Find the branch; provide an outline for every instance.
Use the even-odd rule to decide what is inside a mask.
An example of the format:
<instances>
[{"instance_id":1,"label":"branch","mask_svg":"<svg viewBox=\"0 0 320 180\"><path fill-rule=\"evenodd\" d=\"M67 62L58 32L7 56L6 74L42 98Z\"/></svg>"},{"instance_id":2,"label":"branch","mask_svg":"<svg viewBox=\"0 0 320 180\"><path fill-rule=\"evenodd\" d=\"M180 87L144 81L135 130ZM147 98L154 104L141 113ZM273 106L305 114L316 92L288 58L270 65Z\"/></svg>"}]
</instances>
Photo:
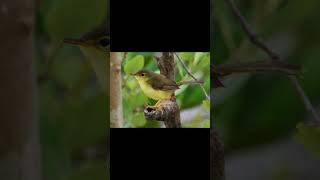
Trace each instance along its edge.
<instances>
[{"instance_id":1,"label":"branch","mask_svg":"<svg viewBox=\"0 0 320 180\"><path fill-rule=\"evenodd\" d=\"M195 81L190 80L192 81L185 80L187 81L183 81L177 82L177 85L181 86L179 85L193 84L203 84L203 81L199 80Z\"/></svg>"},{"instance_id":2,"label":"branch","mask_svg":"<svg viewBox=\"0 0 320 180\"><path fill-rule=\"evenodd\" d=\"M123 118L122 103L122 99L121 78L121 60L116 52L110 52L110 84L112 88L110 88L110 95L111 93L110 100L110 127L113 128L118 128L123 126Z\"/></svg>"},{"instance_id":3,"label":"branch","mask_svg":"<svg viewBox=\"0 0 320 180\"><path fill-rule=\"evenodd\" d=\"M216 75L221 77L236 73L247 73L274 72L278 72L283 73L289 75L297 75L300 73L301 67L298 65L288 64L284 63L280 63L273 61L258 61L256 62L249 62L233 64L227 64L219 65L214 67L214 72Z\"/></svg>"},{"instance_id":4,"label":"branch","mask_svg":"<svg viewBox=\"0 0 320 180\"><path fill-rule=\"evenodd\" d=\"M278 60L280 60L279 55L277 54L268 47L263 41L259 39L257 35L252 29L246 21L244 17L242 15L240 11L235 5L232 0L225 0L226 4L229 6L232 11L233 15L238 19L242 27L252 43L261 49L265 52L271 57L271 61L277 62L278 63L282 63ZM306 109L313 115L314 119L314 121L318 124L320 123L320 119L319 115L301 86L298 80L295 76L289 75L288 76L296 91L303 102L305 106Z\"/></svg>"},{"instance_id":5,"label":"branch","mask_svg":"<svg viewBox=\"0 0 320 180\"><path fill-rule=\"evenodd\" d=\"M178 60L179 60L183 67L186 71L188 75L192 77L195 81L198 81L197 78L194 77L191 72L190 72L185 64L176 53L174 53L176 56ZM210 101L210 98L206 92L203 86L203 84L199 84L207 100Z\"/></svg>"},{"instance_id":6,"label":"branch","mask_svg":"<svg viewBox=\"0 0 320 180\"><path fill-rule=\"evenodd\" d=\"M152 120L163 121L165 124L167 128L174 128L179 127L181 126L180 121L180 111L178 105L175 100L176 99L173 99L169 100L164 100L160 102L159 106L147 106L144 111L145 116L146 120Z\"/></svg>"},{"instance_id":7,"label":"branch","mask_svg":"<svg viewBox=\"0 0 320 180\"><path fill-rule=\"evenodd\" d=\"M217 133L215 128L213 126L210 131L210 147L211 151L210 156L210 179L215 180L224 180L225 178L225 171L224 169L225 165L224 158L224 148L220 140L219 139L218 133Z\"/></svg>"},{"instance_id":8,"label":"branch","mask_svg":"<svg viewBox=\"0 0 320 180\"><path fill-rule=\"evenodd\" d=\"M154 120L163 121L167 129L168 128L181 128L180 113L179 107L176 101L175 97L174 97L168 100L162 100L158 102L155 106L146 106L144 110L144 115L147 121L148 120ZM161 74L174 81L175 81L175 69L176 63L175 63L173 54L168 52L164 52L160 58L156 58L159 69Z\"/></svg>"}]
</instances>

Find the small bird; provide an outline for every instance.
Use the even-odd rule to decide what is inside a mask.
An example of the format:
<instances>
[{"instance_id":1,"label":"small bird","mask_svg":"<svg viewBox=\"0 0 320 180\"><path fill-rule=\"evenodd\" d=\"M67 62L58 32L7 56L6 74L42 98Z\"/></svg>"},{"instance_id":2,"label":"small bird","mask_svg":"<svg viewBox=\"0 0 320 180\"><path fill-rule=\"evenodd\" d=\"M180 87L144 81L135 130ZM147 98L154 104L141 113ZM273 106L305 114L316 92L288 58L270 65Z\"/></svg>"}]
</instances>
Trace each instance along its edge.
<instances>
[{"instance_id":1,"label":"small bird","mask_svg":"<svg viewBox=\"0 0 320 180\"><path fill-rule=\"evenodd\" d=\"M179 85L175 82L169 79L163 75L159 74L146 70L141 70L134 74L134 75L138 82L142 90L146 96L159 102L159 100L171 99L174 95L175 90L179 89Z\"/></svg>"},{"instance_id":2,"label":"small bird","mask_svg":"<svg viewBox=\"0 0 320 180\"><path fill-rule=\"evenodd\" d=\"M109 85L109 78L107 78L107 74L109 74L109 65L108 67L109 62L110 40L110 32L106 25L103 25L83 35L81 38L77 39L72 39L68 38L64 39L64 43L65 43L78 46L89 61L92 66L95 73L100 84L105 91L107 89L105 85Z\"/></svg>"}]
</instances>

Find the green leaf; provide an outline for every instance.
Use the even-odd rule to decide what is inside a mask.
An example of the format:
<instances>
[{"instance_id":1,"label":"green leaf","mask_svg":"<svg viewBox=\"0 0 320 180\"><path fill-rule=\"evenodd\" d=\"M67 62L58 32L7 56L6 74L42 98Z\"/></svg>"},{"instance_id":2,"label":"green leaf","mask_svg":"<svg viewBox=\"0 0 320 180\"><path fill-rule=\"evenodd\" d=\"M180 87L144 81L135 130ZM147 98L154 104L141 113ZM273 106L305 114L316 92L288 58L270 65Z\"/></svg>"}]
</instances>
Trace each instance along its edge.
<instances>
[{"instance_id":1,"label":"green leaf","mask_svg":"<svg viewBox=\"0 0 320 180\"><path fill-rule=\"evenodd\" d=\"M137 92L139 93L133 93L131 94L131 98L129 98L129 101L132 109L134 109L138 107L143 106L146 102L147 104L147 98L142 91Z\"/></svg>"},{"instance_id":2,"label":"green leaf","mask_svg":"<svg viewBox=\"0 0 320 180\"><path fill-rule=\"evenodd\" d=\"M142 55L138 55L136 56L131 59L127 60L125 65L124 68L125 73L129 75L133 74L137 72L143 68L144 66L144 57Z\"/></svg>"},{"instance_id":3,"label":"green leaf","mask_svg":"<svg viewBox=\"0 0 320 180\"><path fill-rule=\"evenodd\" d=\"M192 52L182 52L178 54L181 59L185 61L192 61L194 58L194 54L196 53Z\"/></svg>"},{"instance_id":4,"label":"green leaf","mask_svg":"<svg viewBox=\"0 0 320 180\"><path fill-rule=\"evenodd\" d=\"M203 100L202 104L205 109L209 112L210 112L210 101L208 100Z\"/></svg>"},{"instance_id":5,"label":"green leaf","mask_svg":"<svg viewBox=\"0 0 320 180\"><path fill-rule=\"evenodd\" d=\"M203 125L203 128L210 128L210 120L208 118L207 121L206 119L202 125Z\"/></svg>"},{"instance_id":6,"label":"green leaf","mask_svg":"<svg viewBox=\"0 0 320 180\"><path fill-rule=\"evenodd\" d=\"M207 67L210 67L210 56L203 56L199 62L197 66L197 69L210 69Z\"/></svg>"},{"instance_id":7,"label":"green leaf","mask_svg":"<svg viewBox=\"0 0 320 180\"><path fill-rule=\"evenodd\" d=\"M68 59L66 59L65 58L63 62L57 62L53 64L54 78L61 83L68 89L71 89L76 88L82 83L88 80L89 78L89 73L85 71L87 71L87 64L83 63L81 63L78 59L72 58Z\"/></svg>"},{"instance_id":8,"label":"green leaf","mask_svg":"<svg viewBox=\"0 0 320 180\"><path fill-rule=\"evenodd\" d=\"M145 120L143 112L138 112L140 113L137 113L133 116L132 123L134 127L141 127L145 125L146 124L146 120Z\"/></svg>"},{"instance_id":9,"label":"green leaf","mask_svg":"<svg viewBox=\"0 0 320 180\"><path fill-rule=\"evenodd\" d=\"M320 140L319 142L320 136L320 127L313 126L304 124L305 123L299 123L297 126L298 131L295 137L299 142L303 144L306 148L312 152L320 158Z\"/></svg>"},{"instance_id":10,"label":"green leaf","mask_svg":"<svg viewBox=\"0 0 320 180\"><path fill-rule=\"evenodd\" d=\"M198 64L197 63L203 59L207 54L203 52L196 52L195 55L193 63L194 66Z\"/></svg>"},{"instance_id":11,"label":"green leaf","mask_svg":"<svg viewBox=\"0 0 320 180\"><path fill-rule=\"evenodd\" d=\"M126 86L130 88L132 90L137 88L138 84L137 80L134 78L129 78L126 83Z\"/></svg>"},{"instance_id":12,"label":"green leaf","mask_svg":"<svg viewBox=\"0 0 320 180\"><path fill-rule=\"evenodd\" d=\"M101 23L106 18L107 12L107 8L108 4L106 0L91 0L89 4L87 0L58 0L53 2L51 8L49 9L45 19L46 24L45 25L47 31L52 38L57 39L61 39L69 36L78 35L82 34L94 28Z\"/></svg>"}]
</instances>

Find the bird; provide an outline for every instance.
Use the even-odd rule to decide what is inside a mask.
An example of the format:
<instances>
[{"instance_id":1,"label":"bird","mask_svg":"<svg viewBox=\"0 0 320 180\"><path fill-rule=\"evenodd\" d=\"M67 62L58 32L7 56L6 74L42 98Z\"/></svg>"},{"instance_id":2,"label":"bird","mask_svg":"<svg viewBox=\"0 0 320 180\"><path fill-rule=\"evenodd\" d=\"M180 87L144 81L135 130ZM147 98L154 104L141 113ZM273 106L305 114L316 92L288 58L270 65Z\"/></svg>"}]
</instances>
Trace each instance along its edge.
<instances>
[{"instance_id":1,"label":"bird","mask_svg":"<svg viewBox=\"0 0 320 180\"><path fill-rule=\"evenodd\" d=\"M146 96L154 100L160 101L161 100L166 100L170 99L175 96L174 91L175 93L175 90L179 89L179 85L174 81L169 79L165 76L161 74L158 74L148 70L143 69L137 72L138 73L133 74L134 76L137 80L142 90Z\"/></svg>"},{"instance_id":2,"label":"bird","mask_svg":"<svg viewBox=\"0 0 320 180\"><path fill-rule=\"evenodd\" d=\"M91 31L86 33L81 37L77 39L70 38L66 38L62 41L67 44L74 45L79 47L86 58L87 58L91 65L95 73L99 83L101 87L105 90L107 90L107 85L109 85L109 78L106 77L109 73L109 63L110 41L110 31L106 24L104 24L94 29Z\"/></svg>"}]
</instances>

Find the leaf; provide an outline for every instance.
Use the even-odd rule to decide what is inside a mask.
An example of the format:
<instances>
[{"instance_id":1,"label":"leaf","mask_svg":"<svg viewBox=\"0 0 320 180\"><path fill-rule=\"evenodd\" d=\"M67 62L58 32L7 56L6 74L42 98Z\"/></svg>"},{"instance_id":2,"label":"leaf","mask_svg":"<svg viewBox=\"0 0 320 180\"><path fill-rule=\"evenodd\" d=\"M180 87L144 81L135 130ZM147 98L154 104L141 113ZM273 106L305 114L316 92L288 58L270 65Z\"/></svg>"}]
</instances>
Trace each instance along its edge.
<instances>
[{"instance_id":1,"label":"leaf","mask_svg":"<svg viewBox=\"0 0 320 180\"><path fill-rule=\"evenodd\" d=\"M70 151L76 151L84 147L91 145L100 141L105 137L108 131L105 110L108 107L105 102L108 102L108 97L103 94L99 94L89 99L78 99L71 97L66 98L66 103L60 108L62 108L56 119L59 127L61 127L61 134L63 134L63 140L67 149L68 147Z\"/></svg>"},{"instance_id":2,"label":"leaf","mask_svg":"<svg viewBox=\"0 0 320 180\"><path fill-rule=\"evenodd\" d=\"M79 62L79 60L74 58L69 58L71 59L66 59L65 58L63 62L57 62L53 64L54 78L61 83L68 89L78 88L80 84L86 81L89 77L89 73L85 71L87 71L87 64Z\"/></svg>"},{"instance_id":3,"label":"leaf","mask_svg":"<svg viewBox=\"0 0 320 180\"><path fill-rule=\"evenodd\" d=\"M137 88L138 84L137 80L133 78L129 78L126 83L126 86L130 88L132 90Z\"/></svg>"},{"instance_id":4,"label":"leaf","mask_svg":"<svg viewBox=\"0 0 320 180\"><path fill-rule=\"evenodd\" d=\"M210 112L210 101L208 100L203 100L202 104L205 109L209 112Z\"/></svg>"},{"instance_id":5,"label":"leaf","mask_svg":"<svg viewBox=\"0 0 320 180\"><path fill-rule=\"evenodd\" d=\"M51 7L48 12L45 18L45 27L50 36L55 39L60 39L77 34L78 35L82 34L94 28L102 22L106 18L107 12L107 5L108 7L107 1L103 0L91 0L90 3L86 0L58 0L53 2Z\"/></svg>"},{"instance_id":6,"label":"leaf","mask_svg":"<svg viewBox=\"0 0 320 180\"><path fill-rule=\"evenodd\" d=\"M137 92L139 93L133 93L131 94L131 98L129 98L129 101L132 109L134 109L140 106L142 106L147 102L147 98L142 91Z\"/></svg>"},{"instance_id":7,"label":"leaf","mask_svg":"<svg viewBox=\"0 0 320 180\"><path fill-rule=\"evenodd\" d=\"M196 52L195 55L193 63L194 66L198 64L197 63L203 59L205 57L206 57L207 54L203 52Z\"/></svg>"},{"instance_id":8,"label":"leaf","mask_svg":"<svg viewBox=\"0 0 320 180\"><path fill-rule=\"evenodd\" d=\"M182 52L178 54L179 56L182 60L183 61L190 61L194 60L194 57L195 53L193 52Z\"/></svg>"},{"instance_id":9,"label":"leaf","mask_svg":"<svg viewBox=\"0 0 320 180\"><path fill-rule=\"evenodd\" d=\"M136 113L133 117L132 121L132 125L135 127L141 127L145 125L146 124L146 120L145 120L143 112L138 112L140 113Z\"/></svg>"},{"instance_id":10,"label":"leaf","mask_svg":"<svg viewBox=\"0 0 320 180\"><path fill-rule=\"evenodd\" d=\"M296 135L295 134L295 138L309 150L319 157L320 159L320 140L319 142L320 136L320 127L313 126L307 125L303 123L299 123L297 126L298 131Z\"/></svg>"},{"instance_id":11,"label":"leaf","mask_svg":"<svg viewBox=\"0 0 320 180\"><path fill-rule=\"evenodd\" d=\"M207 121L206 119L202 125L203 125L203 128L210 128L210 120L208 118Z\"/></svg>"},{"instance_id":12,"label":"leaf","mask_svg":"<svg viewBox=\"0 0 320 180\"><path fill-rule=\"evenodd\" d=\"M125 65L124 68L125 73L129 75L133 74L137 72L143 68L144 66L144 57L142 55L138 55L129 60L127 60Z\"/></svg>"}]
</instances>

